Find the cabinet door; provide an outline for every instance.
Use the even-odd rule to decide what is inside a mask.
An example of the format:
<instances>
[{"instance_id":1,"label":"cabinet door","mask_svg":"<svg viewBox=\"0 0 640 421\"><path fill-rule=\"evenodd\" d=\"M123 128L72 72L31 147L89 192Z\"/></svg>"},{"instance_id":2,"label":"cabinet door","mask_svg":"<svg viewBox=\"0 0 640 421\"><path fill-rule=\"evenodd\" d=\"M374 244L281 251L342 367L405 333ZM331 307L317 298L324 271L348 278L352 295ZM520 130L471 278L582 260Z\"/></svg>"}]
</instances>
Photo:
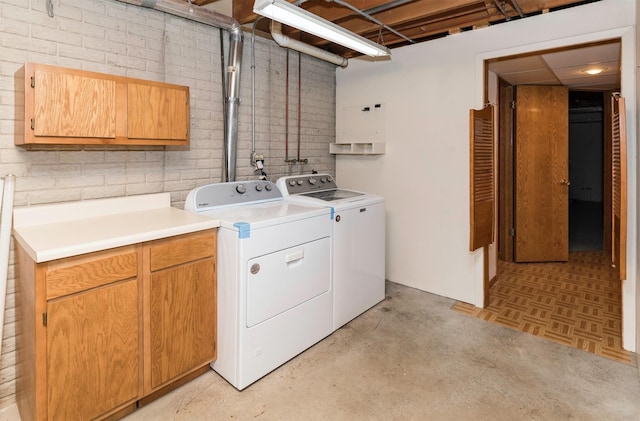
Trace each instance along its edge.
<instances>
[{"instance_id":1,"label":"cabinet door","mask_svg":"<svg viewBox=\"0 0 640 421\"><path fill-rule=\"evenodd\" d=\"M37 67L34 73L31 85L33 95L34 109L32 128L35 136L64 137L115 138L116 134L116 81L90 76L86 73L70 70L52 70L46 67Z\"/></svg>"},{"instance_id":2,"label":"cabinet door","mask_svg":"<svg viewBox=\"0 0 640 421\"><path fill-rule=\"evenodd\" d=\"M188 133L189 115L188 88L178 88L147 84L129 83L127 88L128 96L128 139L151 139L186 140Z\"/></svg>"},{"instance_id":3,"label":"cabinet door","mask_svg":"<svg viewBox=\"0 0 640 421\"><path fill-rule=\"evenodd\" d=\"M47 304L48 408L48 420L84 420L93 419L100 415L138 398L140 349L139 334L139 306L138 283L137 278L52 301Z\"/></svg>"},{"instance_id":4,"label":"cabinet door","mask_svg":"<svg viewBox=\"0 0 640 421\"><path fill-rule=\"evenodd\" d=\"M155 388L196 368L202 367L215 359L216 323L216 299L215 264L213 257L195 262L181 265L151 273L150 298L151 386Z\"/></svg>"}]
</instances>

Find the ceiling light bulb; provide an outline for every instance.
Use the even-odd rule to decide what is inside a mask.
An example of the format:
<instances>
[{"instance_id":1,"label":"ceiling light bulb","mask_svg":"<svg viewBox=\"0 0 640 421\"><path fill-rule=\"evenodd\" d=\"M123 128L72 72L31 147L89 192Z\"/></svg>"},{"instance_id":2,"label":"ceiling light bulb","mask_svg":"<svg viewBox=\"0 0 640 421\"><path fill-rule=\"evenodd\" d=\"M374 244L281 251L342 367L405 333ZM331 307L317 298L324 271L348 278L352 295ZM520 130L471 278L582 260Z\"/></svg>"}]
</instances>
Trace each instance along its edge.
<instances>
[{"instance_id":1,"label":"ceiling light bulb","mask_svg":"<svg viewBox=\"0 0 640 421\"><path fill-rule=\"evenodd\" d=\"M595 67L593 68L589 68L582 71L590 75L595 75L599 74L605 70L607 69L599 67Z\"/></svg>"}]
</instances>

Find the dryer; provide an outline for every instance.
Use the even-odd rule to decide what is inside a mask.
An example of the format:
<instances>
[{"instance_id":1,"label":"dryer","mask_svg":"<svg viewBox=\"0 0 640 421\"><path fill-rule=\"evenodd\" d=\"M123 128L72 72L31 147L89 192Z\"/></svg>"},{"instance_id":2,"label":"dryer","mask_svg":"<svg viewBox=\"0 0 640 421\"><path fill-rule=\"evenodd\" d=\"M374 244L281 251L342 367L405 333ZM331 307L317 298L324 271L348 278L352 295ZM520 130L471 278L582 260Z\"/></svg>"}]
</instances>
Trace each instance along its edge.
<instances>
[{"instance_id":1,"label":"dryer","mask_svg":"<svg viewBox=\"0 0 640 421\"><path fill-rule=\"evenodd\" d=\"M218 341L217 358L210 366L237 389L241 390L325 337L332 332L333 292L331 282L332 255L331 250L332 222L329 208L284 201L281 193L275 184L265 181L246 181L205 185L192 190L186 198L185 209L219 220L217 260L217 306L218 310L217 325Z\"/></svg>"},{"instance_id":2,"label":"dryer","mask_svg":"<svg viewBox=\"0 0 640 421\"><path fill-rule=\"evenodd\" d=\"M338 329L385 298L385 205L384 198L373 194L339 188L331 174L309 174L308 175L290 176L279 178L276 183L286 200L295 203L310 205L320 205L330 208L332 213L333 243L333 268L332 273L334 294L333 315L333 330Z\"/></svg>"}]
</instances>

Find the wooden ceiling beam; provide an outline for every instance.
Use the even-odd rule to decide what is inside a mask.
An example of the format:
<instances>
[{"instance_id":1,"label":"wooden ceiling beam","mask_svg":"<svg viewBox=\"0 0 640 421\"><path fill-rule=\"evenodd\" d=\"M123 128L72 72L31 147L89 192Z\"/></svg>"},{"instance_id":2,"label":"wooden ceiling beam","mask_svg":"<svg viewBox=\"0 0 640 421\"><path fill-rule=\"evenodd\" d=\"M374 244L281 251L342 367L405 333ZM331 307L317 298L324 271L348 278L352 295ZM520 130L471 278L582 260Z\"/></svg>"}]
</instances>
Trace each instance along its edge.
<instances>
[{"instance_id":1,"label":"wooden ceiling beam","mask_svg":"<svg viewBox=\"0 0 640 421\"><path fill-rule=\"evenodd\" d=\"M415 26L415 24L424 25L429 25L440 22L454 21L458 22L454 26L460 26L459 21L468 21L461 26L470 26L479 17L489 17L487 11L483 2L476 2L454 9L450 9L445 12L422 14L419 5L430 0L421 0L415 2L411 9L405 10L388 10L377 15L375 17L401 33L404 25ZM340 25L354 32L364 36L372 32L377 33L379 30L379 26L372 22L360 19L341 20Z\"/></svg>"}]
</instances>

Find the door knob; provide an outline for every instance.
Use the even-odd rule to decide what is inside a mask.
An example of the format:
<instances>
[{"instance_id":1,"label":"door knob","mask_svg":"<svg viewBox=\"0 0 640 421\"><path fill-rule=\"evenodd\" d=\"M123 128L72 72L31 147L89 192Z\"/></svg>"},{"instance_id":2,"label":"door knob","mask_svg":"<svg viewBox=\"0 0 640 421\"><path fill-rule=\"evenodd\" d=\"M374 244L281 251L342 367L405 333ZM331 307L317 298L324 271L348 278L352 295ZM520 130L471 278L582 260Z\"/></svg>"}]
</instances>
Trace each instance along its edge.
<instances>
[{"instance_id":1,"label":"door knob","mask_svg":"<svg viewBox=\"0 0 640 421\"><path fill-rule=\"evenodd\" d=\"M569 180L563 179L560 182L560 184L568 186L570 186L570 184L571 184Z\"/></svg>"}]
</instances>

